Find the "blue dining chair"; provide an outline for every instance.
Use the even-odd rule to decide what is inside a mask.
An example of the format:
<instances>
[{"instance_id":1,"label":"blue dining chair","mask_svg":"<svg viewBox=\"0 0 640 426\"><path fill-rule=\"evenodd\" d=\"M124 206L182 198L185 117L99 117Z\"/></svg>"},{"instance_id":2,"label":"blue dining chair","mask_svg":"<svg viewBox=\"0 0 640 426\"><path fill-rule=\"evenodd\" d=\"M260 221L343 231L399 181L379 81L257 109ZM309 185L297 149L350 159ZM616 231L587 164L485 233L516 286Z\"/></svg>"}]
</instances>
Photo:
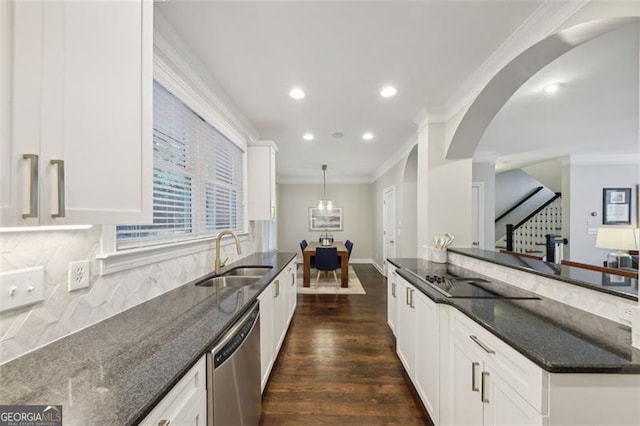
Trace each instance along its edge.
<instances>
[{"instance_id":1,"label":"blue dining chair","mask_svg":"<svg viewBox=\"0 0 640 426\"><path fill-rule=\"evenodd\" d=\"M348 239L345 243L345 245L348 251L348 258L350 259L351 254L353 247L354 243L349 240Z\"/></svg>"},{"instance_id":2,"label":"blue dining chair","mask_svg":"<svg viewBox=\"0 0 640 426\"><path fill-rule=\"evenodd\" d=\"M333 272L335 282L337 287L339 287L339 284L336 272L340 265L339 259L336 247L327 247L329 248L318 247L316 250L315 267L318 271L316 279L316 288L318 284L321 271L325 271L328 275L329 270Z\"/></svg>"},{"instance_id":3,"label":"blue dining chair","mask_svg":"<svg viewBox=\"0 0 640 426\"><path fill-rule=\"evenodd\" d=\"M308 245L307 241L303 239L300 243L300 246L303 258L304 260L304 251ZM315 266L315 256L311 256L310 259L310 265L313 269Z\"/></svg>"}]
</instances>

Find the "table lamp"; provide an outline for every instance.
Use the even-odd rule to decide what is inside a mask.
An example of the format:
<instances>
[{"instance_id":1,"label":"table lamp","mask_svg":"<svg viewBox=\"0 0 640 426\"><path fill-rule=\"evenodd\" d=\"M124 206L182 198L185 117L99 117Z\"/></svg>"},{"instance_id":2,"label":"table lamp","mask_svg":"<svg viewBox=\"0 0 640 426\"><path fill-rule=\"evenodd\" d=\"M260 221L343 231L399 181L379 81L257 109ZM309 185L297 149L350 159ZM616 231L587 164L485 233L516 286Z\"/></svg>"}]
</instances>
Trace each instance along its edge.
<instances>
[{"instance_id":1,"label":"table lamp","mask_svg":"<svg viewBox=\"0 0 640 426\"><path fill-rule=\"evenodd\" d=\"M638 250L638 242L639 236L638 229L630 228L597 228L596 247L601 248L614 249L618 251L607 254L606 267L631 267L631 257L628 253L624 253L623 250Z\"/></svg>"}]
</instances>

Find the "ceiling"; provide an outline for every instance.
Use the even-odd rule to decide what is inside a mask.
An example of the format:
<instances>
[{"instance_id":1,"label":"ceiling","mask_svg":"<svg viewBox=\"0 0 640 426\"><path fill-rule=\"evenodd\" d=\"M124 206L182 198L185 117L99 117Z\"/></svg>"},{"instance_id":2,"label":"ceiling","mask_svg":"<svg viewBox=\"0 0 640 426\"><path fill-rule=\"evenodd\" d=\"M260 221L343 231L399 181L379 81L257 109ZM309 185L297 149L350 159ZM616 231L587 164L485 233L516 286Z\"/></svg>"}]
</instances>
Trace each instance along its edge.
<instances>
[{"instance_id":1,"label":"ceiling","mask_svg":"<svg viewBox=\"0 0 640 426\"><path fill-rule=\"evenodd\" d=\"M156 8L175 29L264 140L274 140L279 147L277 171L280 181L321 180L321 164L328 164L327 181L369 181L377 169L416 136L416 125L413 120L421 111L441 108L490 56L536 11L543 1L512 1L502 0L397 2L393 1L346 1L340 2L300 1L214 2L175 0L156 4ZM385 84L393 84L398 90L396 97L384 99L378 93ZM287 96L293 86L301 87L306 93L304 100L296 101ZM361 137L367 130L376 136L367 143ZM302 137L308 131L315 135L314 141L304 141ZM344 133L343 139L331 138L334 132Z\"/></svg>"},{"instance_id":2,"label":"ceiling","mask_svg":"<svg viewBox=\"0 0 640 426\"><path fill-rule=\"evenodd\" d=\"M506 103L487 128L475 152L482 156L496 156L496 169L503 171L554 157L579 154L586 155L609 155L638 154L639 148L638 131L639 127L639 56L640 24L634 23L599 37L573 49L544 68L523 85ZM552 95L545 94L542 88L552 82L560 83L559 91Z\"/></svg>"}]
</instances>

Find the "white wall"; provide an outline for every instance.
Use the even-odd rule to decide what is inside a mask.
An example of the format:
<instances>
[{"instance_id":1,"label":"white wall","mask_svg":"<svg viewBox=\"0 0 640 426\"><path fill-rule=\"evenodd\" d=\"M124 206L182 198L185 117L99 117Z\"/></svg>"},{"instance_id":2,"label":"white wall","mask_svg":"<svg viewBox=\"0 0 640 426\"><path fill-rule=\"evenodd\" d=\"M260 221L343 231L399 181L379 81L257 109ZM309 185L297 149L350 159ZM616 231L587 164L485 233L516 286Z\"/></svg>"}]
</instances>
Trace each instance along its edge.
<instances>
[{"instance_id":1,"label":"white wall","mask_svg":"<svg viewBox=\"0 0 640 426\"><path fill-rule=\"evenodd\" d=\"M484 186L484 249L491 250L495 250L495 164L492 162L473 162L472 167L472 182L482 182Z\"/></svg>"},{"instance_id":2,"label":"white wall","mask_svg":"<svg viewBox=\"0 0 640 426\"><path fill-rule=\"evenodd\" d=\"M554 192L562 192L562 175L561 177L562 159L558 158L532 165L527 167L523 167L522 170L529 175Z\"/></svg>"},{"instance_id":3,"label":"white wall","mask_svg":"<svg viewBox=\"0 0 640 426\"><path fill-rule=\"evenodd\" d=\"M343 231L330 231L336 241L343 241L350 239L354 244L351 260L361 259L368 260L372 258L373 235L373 209L372 184L327 184L327 198L332 200L334 207L341 207L343 211ZM299 242L303 239L310 241L317 241L322 231L309 231L309 208L317 206L318 200L322 198L323 190L322 184L278 184L278 218L278 250L282 251L293 252L300 254Z\"/></svg>"},{"instance_id":4,"label":"white wall","mask_svg":"<svg viewBox=\"0 0 640 426\"><path fill-rule=\"evenodd\" d=\"M637 227L637 192L636 187L640 181L638 164L568 164L570 195L570 211L568 258L577 261L601 266L608 253L613 250L595 248L596 235L587 235L587 228L593 228L604 227L602 209L603 188L632 188L631 213L631 225L617 225L617 227ZM591 217L590 212L596 212L597 216ZM589 225L588 221L593 221Z\"/></svg>"}]
</instances>

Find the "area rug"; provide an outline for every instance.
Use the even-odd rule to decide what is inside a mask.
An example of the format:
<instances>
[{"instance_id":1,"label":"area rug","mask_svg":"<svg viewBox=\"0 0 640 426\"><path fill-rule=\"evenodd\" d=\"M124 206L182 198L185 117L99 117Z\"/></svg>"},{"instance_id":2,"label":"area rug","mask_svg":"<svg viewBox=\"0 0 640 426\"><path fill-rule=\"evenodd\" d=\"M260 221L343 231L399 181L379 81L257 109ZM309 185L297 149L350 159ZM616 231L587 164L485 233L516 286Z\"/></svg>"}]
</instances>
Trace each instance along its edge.
<instances>
[{"instance_id":1,"label":"area rug","mask_svg":"<svg viewBox=\"0 0 640 426\"><path fill-rule=\"evenodd\" d=\"M317 287L315 287L315 280L317 272L315 269L311 268L311 287L307 288L303 287L303 266L299 264L297 271L297 293L304 294L366 294L364 289L352 266L349 266L349 288L344 288L340 287L336 288L333 275L330 271L326 278L324 271L321 275ZM339 283L340 281L340 272L336 271L338 278Z\"/></svg>"}]
</instances>

